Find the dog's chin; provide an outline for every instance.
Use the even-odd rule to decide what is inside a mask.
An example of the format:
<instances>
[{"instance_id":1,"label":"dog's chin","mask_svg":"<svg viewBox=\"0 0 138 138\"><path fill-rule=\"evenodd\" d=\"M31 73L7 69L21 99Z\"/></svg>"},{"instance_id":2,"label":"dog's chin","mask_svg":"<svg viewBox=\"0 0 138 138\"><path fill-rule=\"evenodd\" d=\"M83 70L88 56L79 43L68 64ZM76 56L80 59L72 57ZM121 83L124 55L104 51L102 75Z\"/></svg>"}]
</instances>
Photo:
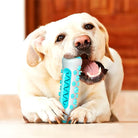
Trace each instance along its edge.
<instances>
[{"instance_id":1,"label":"dog's chin","mask_svg":"<svg viewBox=\"0 0 138 138\"><path fill-rule=\"evenodd\" d=\"M91 60L89 55L85 54L81 54L83 55L80 55L82 59L82 66L81 71L82 71L80 76L80 80L89 85L91 85L95 83L99 82L104 79L104 77L106 74L108 70L106 69L105 68L100 62Z\"/></svg>"}]
</instances>

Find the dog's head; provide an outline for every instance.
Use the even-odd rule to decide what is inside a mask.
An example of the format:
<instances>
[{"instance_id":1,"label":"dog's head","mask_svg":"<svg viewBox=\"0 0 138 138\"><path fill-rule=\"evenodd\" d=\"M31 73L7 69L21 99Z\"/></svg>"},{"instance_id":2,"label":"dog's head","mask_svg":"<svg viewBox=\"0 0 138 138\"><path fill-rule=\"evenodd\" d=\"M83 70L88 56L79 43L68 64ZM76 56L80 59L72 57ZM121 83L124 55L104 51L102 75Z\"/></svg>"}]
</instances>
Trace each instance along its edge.
<instances>
[{"instance_id":1,"label":"dog's head","mask_svg":"<svg viewBox=\"0 0 138 138\"><path fill-rule=\"evenodd\" d=\"M33 67L43 63L45 67L49 73L53 78L57 80L60 79L61 75L60 76L60 71L62 67L62 60L63 56L70 57L72 57L81 56L83 60L82 70L83 74L82 76L82 80L90 84L91 80L91 78L97 76L95 75L99 75L100 66L100 62L104 56L105 56L109 57L113 62L113 59L110 53L108 45L108 35L107 31L103 25L95 18L86 13L83 13L79 14L74 14L63 19L55 22L53 22L39 28L33 32L28 36L29 42L29 46L27 56L27 63L31 66Z\"/></svg>"}]
</instances>

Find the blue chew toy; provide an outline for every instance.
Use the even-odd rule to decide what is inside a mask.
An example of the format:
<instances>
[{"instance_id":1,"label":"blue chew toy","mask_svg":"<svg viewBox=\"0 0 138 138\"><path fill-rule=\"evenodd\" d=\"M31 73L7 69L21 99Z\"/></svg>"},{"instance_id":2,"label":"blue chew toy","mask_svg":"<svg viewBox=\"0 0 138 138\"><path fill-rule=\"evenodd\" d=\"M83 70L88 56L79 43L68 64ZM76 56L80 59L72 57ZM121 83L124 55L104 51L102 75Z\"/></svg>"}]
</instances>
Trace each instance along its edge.
<instances>
[{"instance_id":1,"label":"blue chew toy","mask_svg":"<svg viewBox=\"0 0 138 138\"><path fill-rule=\"evenodd\" d=\"M67 123L67 119L69 114L70 114L71 110L72 110L77 107L77 101L79 88L78 87L80 83L79 81L80 77L79 76L81 73L81 69L82 61L81 57L69 58L70 59L63 57L62 62L62 68L61 72L62 74L62 80L60 80L60 90L59 94L60 98L60 101L64 108L67 115L64 116L65 120L64 122L63 120L63 123Z\"/></svg>"}]
</instances>

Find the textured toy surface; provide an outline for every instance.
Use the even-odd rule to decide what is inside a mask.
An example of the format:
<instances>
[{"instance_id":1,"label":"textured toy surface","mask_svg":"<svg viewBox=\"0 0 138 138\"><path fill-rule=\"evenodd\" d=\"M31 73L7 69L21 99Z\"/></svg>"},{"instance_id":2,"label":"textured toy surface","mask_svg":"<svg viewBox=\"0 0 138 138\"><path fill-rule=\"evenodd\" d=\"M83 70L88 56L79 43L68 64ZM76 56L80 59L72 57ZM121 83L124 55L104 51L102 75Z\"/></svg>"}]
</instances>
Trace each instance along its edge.
<instances>
[{"instance_id":1,"label":"textured toy surface","mask_svg":"<svg viewBox=\"0 0 138 138\"><path fill-rule=\"evenodd\" d=\"M66 123L68 116L66 116L70 114L71 110L72 110L77 107L77 100L78 96L79 88L78 88L80 83L79 81L80 77L79 76L81 72L80 70L81 70L82 61L81 57L74 57L76 58L66 59L68 58L63 58L62 61L62 68L61 72L62 74L62 80L60 82L60 90L59 94L60 98L60 101L63 106L67 115L65 115L65 117L64 115L65 121L62 122L65 123Z\"/></svg>"}]
</instances>

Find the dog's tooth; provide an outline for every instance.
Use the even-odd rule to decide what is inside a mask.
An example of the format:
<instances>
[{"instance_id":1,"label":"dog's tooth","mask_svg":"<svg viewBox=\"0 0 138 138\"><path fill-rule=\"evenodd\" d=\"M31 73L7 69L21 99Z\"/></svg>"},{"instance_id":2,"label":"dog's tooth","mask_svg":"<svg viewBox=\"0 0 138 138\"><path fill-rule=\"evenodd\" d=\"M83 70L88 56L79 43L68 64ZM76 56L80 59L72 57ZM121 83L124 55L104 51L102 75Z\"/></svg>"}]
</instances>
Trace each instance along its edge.
<instances>
[{"instance_id":1,"label":"dog's tooth","mask_svg":"<svg viewBox=\"0 0 138 138\"><path fill-rule=\"evenodd\" d=\"M90 73L88 71L87 74L90 78L92 75L88 74Z\"/></svg>"},{"instance_id":2,"label":"dog's tooth","mask_svg":"<svg viewBox=\"0 0 138 138\"><path fill-rule=\"evenodd\" d=\"M91 75L88 71L87 73L88 77L91 77L89 78L94 77L95 77L95 75Z\"/></svg>"},{"instance_id":3,"label":"dog's tooth","mask_svg":"<svg viewBox=\"0 0 138 138\"><path fill-rule=\"evenodd\" d=\"M101 68L100 66L98 76L101 72Z\"/></svg>"}]
</instances>

